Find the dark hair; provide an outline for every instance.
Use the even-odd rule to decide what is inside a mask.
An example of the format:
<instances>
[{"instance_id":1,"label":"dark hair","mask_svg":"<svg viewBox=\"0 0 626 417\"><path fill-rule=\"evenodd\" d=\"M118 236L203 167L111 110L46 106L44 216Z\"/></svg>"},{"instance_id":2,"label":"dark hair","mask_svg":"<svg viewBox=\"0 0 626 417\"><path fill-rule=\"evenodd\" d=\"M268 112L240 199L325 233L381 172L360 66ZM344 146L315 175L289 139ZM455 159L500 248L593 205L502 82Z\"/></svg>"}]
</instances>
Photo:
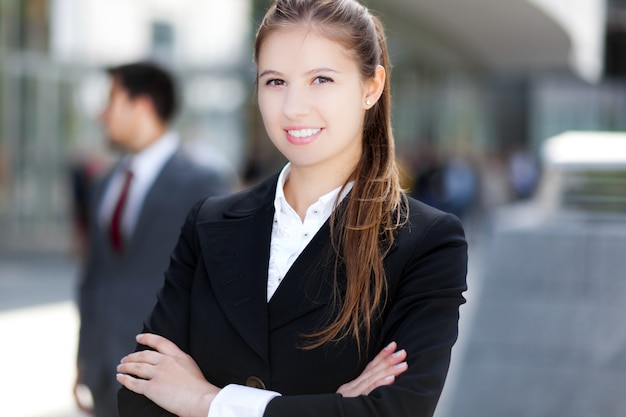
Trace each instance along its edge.
<instances>
[{"instance_id":1,"label":"dark hair","mask_svg":"<svg viewBox=\"0 0 626 417\"><path fill-rule=\"evenodd\" d=\"M276 0L266 14L257 32L254 47L254 58L257 62L264 41L272 32L304 27L342 45L352 56L359 66L362 78L366 80L373 78L379 65L385 69L386 75L385 84L381 97L365 114L361 157L347 182L355 181L344 210L334 213L330 223L333 243L338 262L344 263L347 277L346 294L336 294L335 305L338 311L337 317L327 327L308 335L314 340L307 348L318 347L329 342L341 340L349 336L355 338L360 350L362 340L368 345L377 312L386 301L386 278L383 266L383 259L393 243L395 230L406 220L405 197L401 190L395 157L394 142L391 125L390 65L382 22L355 0Z\"/></svg>"},{"instance_id":2,"label":"dark hair","mask_svg":"<svg viewBox=\"0 0 626 417\"><path fill-rule=\"evenodd\" d=\"M164 69L153 63L149 62L136 62L107 68L107 73L113 77L127 92L132 99L141 96L147 97L152 103L156 113L163 123L169 123L172 119L178 109L178 100L175 82L172 75Z\"/></svg>"}]
</instances>

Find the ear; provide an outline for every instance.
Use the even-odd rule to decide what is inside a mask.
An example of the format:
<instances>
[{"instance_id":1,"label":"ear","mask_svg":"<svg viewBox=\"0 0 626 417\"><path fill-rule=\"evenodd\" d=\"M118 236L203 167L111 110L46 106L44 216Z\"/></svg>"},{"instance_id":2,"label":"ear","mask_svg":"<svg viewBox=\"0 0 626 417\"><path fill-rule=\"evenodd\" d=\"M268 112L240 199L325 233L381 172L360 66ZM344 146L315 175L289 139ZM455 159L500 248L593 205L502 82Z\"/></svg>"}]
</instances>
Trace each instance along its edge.
<instances>
[{"instance_id":1,"label":"ear","mask_svg":"<svg viewBox=\"0 0 626 417\"><path fill-rule=\"evenodd\" d=\"M375 72L374 77L373 77L365 81L365 96L363 100L363 105L366 110L374 106L381 96L384 89L386 77L386 72L383 66L378 65Z\"/></svg>"},{"instance_id":2,"label":"ear","mask_svg":"<svg viewBox=\"0 0 626 417\"><path fill-rule=\"evenodd\" d=\"M152 102L147 96L143 95L138 95L134 100L134 105L144 113L154 113L154 107Z\"/></svg>"}]
</instances>

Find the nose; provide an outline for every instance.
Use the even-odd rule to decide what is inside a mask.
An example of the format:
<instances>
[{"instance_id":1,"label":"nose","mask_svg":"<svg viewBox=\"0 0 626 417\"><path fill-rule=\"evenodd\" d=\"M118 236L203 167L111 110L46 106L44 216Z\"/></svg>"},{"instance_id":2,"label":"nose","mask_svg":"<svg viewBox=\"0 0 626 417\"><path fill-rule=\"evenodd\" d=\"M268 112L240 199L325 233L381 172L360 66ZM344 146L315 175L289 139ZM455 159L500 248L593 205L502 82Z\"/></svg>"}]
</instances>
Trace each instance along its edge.
<instances>
[{"instance_id":1,"label":"nose","mask_svg":"<svg viewBox=\"0 0 626 417\"><path fill-rule=\"evenodd\" d=\"M286 90L283 106L283 111L286 117L293 120L296 120L309 113L310 109L310 100L304 88L298 86L290 85Z\"/></svg>"}]
</instances>

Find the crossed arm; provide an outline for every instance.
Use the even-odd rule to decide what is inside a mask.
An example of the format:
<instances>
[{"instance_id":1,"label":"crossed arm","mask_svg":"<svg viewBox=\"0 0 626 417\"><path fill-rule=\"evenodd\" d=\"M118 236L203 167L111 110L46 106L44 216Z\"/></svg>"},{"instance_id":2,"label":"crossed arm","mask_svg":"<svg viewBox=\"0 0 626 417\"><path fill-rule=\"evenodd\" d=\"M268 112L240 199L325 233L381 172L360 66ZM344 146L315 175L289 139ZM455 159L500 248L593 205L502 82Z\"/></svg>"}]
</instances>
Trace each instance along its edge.
<instances>
[{"instance_id":1,"label":"crossed arm","mask_svg":"<svg viewBox=\"0 0 626 417\"><path fill-rule=\"evenodd\" d=\"M180 417L207 417L210 405L220 389L206 380L198 366L191 356L187 354L166 338L153 334L139 334L136 342L154 349L134 352L124 357L117 368L117 380L129 390L147 397L161 407ZM397 350L396 342L392 342L377 355L357 378L339 387L337 392L345 397L354 397L368 394L377 387L392 384L396 377L408 369L405 350Z\"/></svg>"}]
</instances>

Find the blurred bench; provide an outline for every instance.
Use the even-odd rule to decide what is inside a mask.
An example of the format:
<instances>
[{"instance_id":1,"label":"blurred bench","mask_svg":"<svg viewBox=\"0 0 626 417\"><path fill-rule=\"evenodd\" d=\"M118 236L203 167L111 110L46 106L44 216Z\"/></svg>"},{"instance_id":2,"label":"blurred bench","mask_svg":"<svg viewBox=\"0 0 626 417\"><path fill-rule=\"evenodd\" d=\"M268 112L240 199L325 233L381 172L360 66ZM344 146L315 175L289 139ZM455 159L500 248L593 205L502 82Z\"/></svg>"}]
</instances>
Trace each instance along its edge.
<instances>
[{"instance_id":1,"label":"blurred bench","mask_svg":"<svg viewBox=\"0 0 626 417\"><path fill-rule=\"evenodd\" d=\"M613 132L569 131L548 139L542 148L543 172L542 183L537 196L537 203L545 209L596 218L609 218L626 216L626 132Z\"/></svg>"}]
</instances>

